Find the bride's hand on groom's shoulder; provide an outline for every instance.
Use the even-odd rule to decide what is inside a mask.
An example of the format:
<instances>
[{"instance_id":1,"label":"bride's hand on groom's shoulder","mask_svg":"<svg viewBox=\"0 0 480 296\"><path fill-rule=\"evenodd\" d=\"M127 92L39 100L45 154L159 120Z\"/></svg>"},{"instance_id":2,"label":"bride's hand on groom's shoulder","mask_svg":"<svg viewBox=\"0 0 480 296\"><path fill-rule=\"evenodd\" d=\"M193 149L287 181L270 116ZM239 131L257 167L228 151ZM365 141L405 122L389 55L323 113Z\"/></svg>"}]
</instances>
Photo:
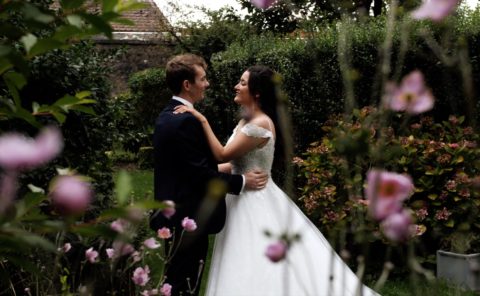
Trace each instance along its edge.
<instances>
[{"instance_id":1,"label":"bride's hand on groom's shoulder","mask_svg":"<svg viewBox=\"0 0 480 296\"><path fill-rule=\"evenodd\" d=\"M175 114L179 114L187 112L191 113L194 116L200 121L202 122L202 123L207 121L207 120L204 115L199 112L193 108L185 105L178 105L180 106L176 106L173 113Z\"/></svg>"}]
</instances>

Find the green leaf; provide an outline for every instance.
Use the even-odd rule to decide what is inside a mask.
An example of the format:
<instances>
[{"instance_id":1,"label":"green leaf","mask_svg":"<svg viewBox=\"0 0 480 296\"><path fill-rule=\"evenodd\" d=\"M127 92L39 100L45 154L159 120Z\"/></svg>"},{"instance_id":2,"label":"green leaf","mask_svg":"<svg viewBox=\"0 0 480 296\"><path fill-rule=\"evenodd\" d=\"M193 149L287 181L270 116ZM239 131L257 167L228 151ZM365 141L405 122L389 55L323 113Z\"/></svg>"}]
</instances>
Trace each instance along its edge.
<instances>
[{"instance_id":1,"label":"green leaf","mask_svg":"<svg viewBox=\"0 0 480 296\"><path fill-rule=\"evenodd\" d=\"M105 238L113 238L118 234L108 226L106 225L101 225L99 224L95 225L83 224L81 225L74 225L71 229L72 232L85 236L90 237L95 237L102 236Z\"/></svg>"},{"instance_id":2,"label":"green leaf","mask_svg":"<svg viewBox=\"0 0 480 296\"><path fill-rule=\"evenodd\" d=\"M113 11L118 2L118 0L103 0L102 7L102 12L108 12Z\"/></svg>"},{"instance_id":3,"label":"green leaf","mask_svg":"<svg viewBox=\"0 0 480 296\"><path fill-rule=\"evenodd\" d=\"M52 111L51 113L59 123L64 123L66 119L66 115L64 113L56 111Z\"/></svg>"},{"instance_id":4,"label":"green leaf","mask_svg":"<svg viewBox=\"0 0 480 296\"><path fill-rule=\"evenodd\" d=\"M0 57L2 57L8 55L11 51L12 50L11 47L3 45L0 45Z\"/></svg>"},{"instance_id":5,"label":"green leaf","mask_svg":"<svg viewBox=\"0 0 480 296\"><path fill-rule=\"evenodd\" d=\"M28 19L36 21L40 23L46 24L51 22L54 21L54 17L52 15L44 13L39 9L35 6L30 4L25 4L22 10L26 19L28 20Z\"/></svg>"},{"instance_id":6,"label":"green leaf","mask_svg":"<svg viewBox=\"0 0 480 296\"><path fill-rule=\"evenodd\" d=\"M115 189L118 202L119 205L125 205L128 200L128 196L129 196L132 189L131 178L131 177L126 171L122 170L121 170L118 175L115 186Z\"/></svg>"},{"instance_id":7,"label":"green leaf","mask_svg":"<svg viewBox=\"0 0 480 296\"><path fill-rule=\"evenodd\" d=\"M73 25L65 25L58 28L52 38L61 42L64 42L70 38L75 37L80 37L77 35L80 35L83 31L78 27L72 24Z\"/></svg>"},{"instance_id":8,"label":"green leaf","mask_svg":"<svg viewBox=\"0 0 480 296\"><path fill-rule=\"evenodd\" d=\"M444 223L445 226L451 228L455 226L455 221L453 219L449 219L448 221Z\"/></svg>"},{"instance_id":9,"label":"green leaf","mask_svg":"<svg viewBox=\"0 0 480 296\"><path fill-rule=\"evenodd\" d=\"M47 251L56 252L56 248L54 244L46 239L38 235L31 233L26 232L22 232L17 236L17 240L18 239L33 247L39 247Z\"/></svg>"},{"instance_id":10,"label":"green leaf","mask_svg":"<svg viewBox=\"0 0 480 296\"><path fill-rule=\"evenodd\" d=\"M98 16L83 13L80 15L96 29L104 34L108 37L111 38L112 36L112 32L113 30L109 23L102 18Z\"/></svg>"},{"instance_id":11,"label":"green leaf","mask_svg":"<svg viewBox=\"0 0 480 296\"><path fill-rule=\"evenodd\" d=\"M25 77L21 74L17 72L11 71L9 71L3 75L3 78L12 97L17 108L21 104L19 95L18 90L22 89L26 83L26 81Z\"/></svg>"},{"instance_id":12,"label":"green leaf","mask_svg":"<svg viewBox=\"0 0 480 296\"><path fill-rule=\"evenodd\" d=\"M96 114L93 108L91 107L79 105L74 105L69 107L69 110L72 110L81 112L92 115L96 115Z\"/></svg>"},{"instance_id":13,"label":"green leaf","mask_svg":"<svg viewBox=\"0 0 480 296\"><path fill-rule=\"evenodd\" d=\"M33 46L34 46L38 39L36 36L30 33L21 38L20 40L24 45L27 52L28 53Z\"/></svg>"},{"instance_id":14,"label":"green leaf","mask_svg":"<svg viewBox=\"0 0 480 296\"><path fill-rule=\"evenodd\" d=\"M55 102L53 105L61 107L71 105L76 103L79 102L79 98L67 94Z\"/></svg>"},{"instance_id":15,"label":"green leaf","mask_svg":"<svg viewBox=\"0 0 480 296\"><path fill-rule=\"evenodd\" d=\"M30 48L29 57L31 57L36 56L45 53L54 49L57 49L67 47L67 45L62 42L59 41L52 38L47 38L45 39L39 39L31 49Z\"/></svg>"},{"instance_id":16,"label":"green leaf","mask_svg":"<svg viewBox=\"0 0 480 296\"><path fill-rule=\"evenodd\" d=\"M35 127L40 128L41 126L37 121L33 115L28 111L27 110L17 106L17 110L14 112L13 113L14 116L21 119L25 121L31 125Z\"/></svg>"},{"instance_id":17,"label":"green leaf","mask_svg":"<svg viewBox=\"0 0 480 296\"><path fill-rule=\"evenodd\" d=\"M77 93L76 92L75 97L79 99L83 99L87 97L91 96L91 92L89 91L82 91Z\"/></svg>"},{"instance_id":18,"label":"green leaf","mask_svg":"<svg viewBox=\"0 0 480 296\"><path fill-rule=\"evenodd\" d=\"M76 30L83 28L85 24L85 23L81 16L80 15L72 14L73 15L68 15L66 18L68 22L71 26L69 30L72 30L73 32L73 28L78 29Z\"/></svg>"},{"instance_id":19,"label":"green leaf","mask_svg":"<svg viewBox=\"0 0 480 296\"><path fill-rule=\"evenodd\" d=\"M429 194L428 197L430 200L436 200L438 196L438 194Z\"/></svg>"},{"instance_id":20,"label":"green leaf","mask_svg":"<svg viewBox=\"0 0 480 296\"><path fill-rule=\"evenodd\" d=\"M4 74L4 78L5 77L14 84L16 88L20 90L21 89L25 86L27 82L24 76L20 73L12 71L9 72Z\"/></svg>"}]
</instances>

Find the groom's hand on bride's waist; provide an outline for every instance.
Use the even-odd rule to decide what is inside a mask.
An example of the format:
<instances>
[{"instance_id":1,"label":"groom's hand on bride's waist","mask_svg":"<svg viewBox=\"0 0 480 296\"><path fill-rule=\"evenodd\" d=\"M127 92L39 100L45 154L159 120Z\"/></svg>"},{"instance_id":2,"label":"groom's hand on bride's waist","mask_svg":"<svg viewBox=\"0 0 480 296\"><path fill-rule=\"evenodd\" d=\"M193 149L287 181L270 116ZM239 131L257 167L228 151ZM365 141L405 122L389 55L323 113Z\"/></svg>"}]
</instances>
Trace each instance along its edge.
<instances>
[{"instance_id":1,"label":"groom's hand on bride's waist","mask_svg":"<svg viewBox=\"0 0 480 296\"><path fill-rule=\"evenodd\" d=\"M266 185L268 181L269 177L268 173L265 172L260 170L253 170L244 174L245 184L244 188L250 190L256 190L263 189Z\"/></svg>"}]
</instances>

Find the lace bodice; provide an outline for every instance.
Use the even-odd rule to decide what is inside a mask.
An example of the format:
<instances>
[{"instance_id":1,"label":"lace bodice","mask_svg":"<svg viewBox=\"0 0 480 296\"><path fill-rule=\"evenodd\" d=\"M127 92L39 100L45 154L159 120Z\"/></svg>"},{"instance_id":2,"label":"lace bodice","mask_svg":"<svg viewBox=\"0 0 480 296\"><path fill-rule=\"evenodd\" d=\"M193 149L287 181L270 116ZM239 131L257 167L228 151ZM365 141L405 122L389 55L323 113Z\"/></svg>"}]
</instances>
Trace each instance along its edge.
<instances>
[{"instance_id":1,"label":"lace bodice","mask_svg":"<svg viewBox=\"0 0 480 296\"><path fill-rule=\"evenodd\" d=\"M241 157L231 161L233 174L242 174L253 169L259 169L264 171L270 173L273 161L274 153L274 139L271 131L256 125L247 122L240 130L240 131L248 136L265 138L269 138L269 141L263 146L255 149L247 153ZM227 143L233 139L238 131L238 125L234 130Z\"/></svg>"}]
</instances>

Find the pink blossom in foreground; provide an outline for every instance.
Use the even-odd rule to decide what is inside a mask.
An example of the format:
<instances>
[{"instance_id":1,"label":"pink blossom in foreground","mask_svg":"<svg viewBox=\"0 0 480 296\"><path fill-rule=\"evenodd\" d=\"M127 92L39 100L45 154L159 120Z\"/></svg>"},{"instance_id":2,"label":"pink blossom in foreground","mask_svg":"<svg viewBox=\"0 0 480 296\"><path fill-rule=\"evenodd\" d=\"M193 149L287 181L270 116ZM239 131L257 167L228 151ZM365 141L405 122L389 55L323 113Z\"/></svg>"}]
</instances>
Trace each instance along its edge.
<instances>
[{"instance_id":1,"label":"pink blossom in foreground","mask_svg":"<svg viewBox=\"0 0 480 296\"><path fill-rule=\"evenodd\" d=\"M251 3L255 6L262 9L266 9L273 5L276 1L277 0L251 0Z\"/></svg>"},{"instance_id":2,"label":"pink blossom in foreground","mask_svg":"<svg viewBox=\"0 0 480 296\"><path fill-rule=\"evenodd\" d=\"M169 200L162 201L166 207L161 211L163 215L167 218L171 218L175 213L176 212L175 208L175 204L173 201Z\"/></svg>"},{"instance_id":3,"label":"pink blossom in foreground","mask_svg":"<svg viewBox=\"0 0 480 296\"><path fill-rule=\"evenodd\" d=\"M132 279L136 285L143 286L145 286L148 282L150 278L149 277L150 270L149 269L148 265L146 265L145 268L137 267L134 271L132 278Z\"/></svg>"},{"instance_id":4,"label":"pink blossom in foreground","mask_svg":"<svg viewBox=\"0 0 480 296\"><path fill-rule=\"evenodd\" d=\"M182 220L181 224L184 229L188 232L192 232L196 230L197 229L197 225L195 221L194 220L187 217L186 217Z\"/></svg>"},{"instance_id":5,"label":"pink blossom in foreground","mask_svg":"<svg viewBox=\"0 0 480 296\"><path fill-rule=\"evenodd\" d=\"M411 178L408 176L390 172L375 169L371 169L367 174L367 183L365 191L365 195L369 202L368 204L371 215L376 219L381 220L392 214L400 211L402 207L402 202L412 194L414 187Z\"/></svg>"},{"instance_id":6,"label":"pink blossom in foreground","mask_svg":"<svg viewBox=\"0 0 480 296\"><path fill-rule=\"evenodd\" d=\"M97 262L98 256L99 255L98 252L93 249L93 246L85 251L85 256L87 260L91 263L93 263Z\"/></svg>"},{"instance_id":7,"label":"pink blossom in foreground","mask_svg":"<svg viewBox=\"0 0 480 296\"><path fill-rule=\"evenodd\" d=\"M268 246L266 251L265 254L272 262L278 262L285 258L287 251L288 248L287 244L283 241L280 241L273 243Z\"/></svg>"},{"instance_id":8,"label":"pink blossom in foreground","mask_svg":"<svg viewBox=\"0 0 480 296\"><path fill-rule=\"evenodd\" d=\"M115 250L112 248L108 248L105 250L108 258L111 259L115 258L116 257Z\"/></svg>"},{"instance_id":9,"label":"pink blossom in foreground","mask_svg":"<svg viewBox=\"0 0 480 296\"><path fill-rule=\"evenodd\" d=\"M136 250L135 249L131 244L118 240L117 240L113 242L112 246L115 251L115 253L121 256L127 255L132 253Z\"/></svg>"},{"instance_id":10,"label":"pink blossom in foreground","mask_svg":"<svg viewBox=\"0 0 480 296\"><path fill-rule=\"evenodd\" d=\"M412 225L412 218L408 210L404 210L401 212L395 213L389 216L381 223L381 227L384 234L387 238L393 241L397 242L404 241L414 236L416 231L416 226Z\"/></svg>"},{"instance_id":11,"label":"pink blossom in foreground","mask_svg":"<svg viewBox=\"0 0 480 296\"><path fill-rule=\"evenodd\" d=\"M17 133L9 133L5 134L0 137L0 166L9 171L15 171L34 168L46 164L58 155L63 148L63 141L61 133L59 129L55 127L48 127L43 129L35 139L29 138Z\"/></svg>"},{"instance_id":12,"label":"pink blossom in foreground","mask_svg":"<svg viewBox=\"0 0 480 296\"><path fill-rule=\"evenodd\" d=\"M141 261L142 257L141 259L141 255L140 252L136 251L134 251L131 255L131 257L133 261L133 262L137 262Z\"/></svg>"},{"instance_id":13,"label":"pink blossom in foreground","mask_svg":"<svg viewBox=\"0 0 480 296\"><path fill-rule=\"evenodd\" d=\"M89 183L79 176L68 176L67 175L56 177L52 182L50 190L50 197L55 208L61 215L75 215L82 214L88 207L92 199L93 192Z\"/></svg>"},{"instance_id":14,"label":"pink blossom in foreground","mask_svg":"<svg viewBox=\"0 0 480 296\"><path fill-rule=\"evenodd\" d=\"M65 243L62 247L57 249L60 252L66 253L70 251L71 247L71 244L69 243Z\"/></svg>"},{"instance_id":15,"label":"pink blossom in foreground","mask_svg":"<svg viewBox=\"0 0 480 296\"><path fill-rule=\"evenodd\" d=\"M162 229L158 229L157 234L158 237L162 239L167 239L171 237L172 235L172 234L169 228L165 227L160 228Z\"/></svg>"},{"instance_id":16,"label":"pink blossom in foreground","mask_svg":"<svg viewBox=\"0 0 480 296\"><path fill-rule=\"evenodd\" d=\"M440 21L452 13L456 8L460 1L458 0L424 0L423 4L415 10L411 14L413 18L418 20L425 19L429 19L435 21Z\"/></svg>"},{"instance_id":17,"label":"pink blossom in foreground","mask_svg":"<svg viewBox=\"0 0 480 296\"><path fill-rule=\"evenodd\" d=\"M119 233L124 233L128 225L128 221L127 221L123 219L119 218L111 223L110 226L111 229Z\"/></svg>"},{"instance_id":18,"label":"pink blossom in foreground","mask_svg":"<svg viewBox=\"0 0 480 296\"><path fill-rule=\"evenodd\" d=\"M160 292L162 296L171 296L171 294L172 286L170 284L166 283L164 283L160 289Z\"/></svg>"},{"instance_id":19,"label":"pink blossom in foreground","mask_svg":"<svg viewBox=\"0 0 480 296\"><path fill-rule=\"evenodd\" d=\"M143 244L148 248L151 249L156 249L160 247L162 245L158 244L158 242L153 238L148 238L150 239L146 239Z\"/></svg>"},{"instance_id":20,"label":"pink blossom in foreground","mask_svg":"<svg viewBox=\"0 0 480 296\"><path fill-rule=\"evenodd\" d=\"M411 114L417 114L432 110L434 103L434 98L430 90L425 85L423 75L420 71L416 70L404 77L399 87L392 83L387 86L385 98L386 107L394 111L404 111Z\"/></svg>"}]
</instances>

